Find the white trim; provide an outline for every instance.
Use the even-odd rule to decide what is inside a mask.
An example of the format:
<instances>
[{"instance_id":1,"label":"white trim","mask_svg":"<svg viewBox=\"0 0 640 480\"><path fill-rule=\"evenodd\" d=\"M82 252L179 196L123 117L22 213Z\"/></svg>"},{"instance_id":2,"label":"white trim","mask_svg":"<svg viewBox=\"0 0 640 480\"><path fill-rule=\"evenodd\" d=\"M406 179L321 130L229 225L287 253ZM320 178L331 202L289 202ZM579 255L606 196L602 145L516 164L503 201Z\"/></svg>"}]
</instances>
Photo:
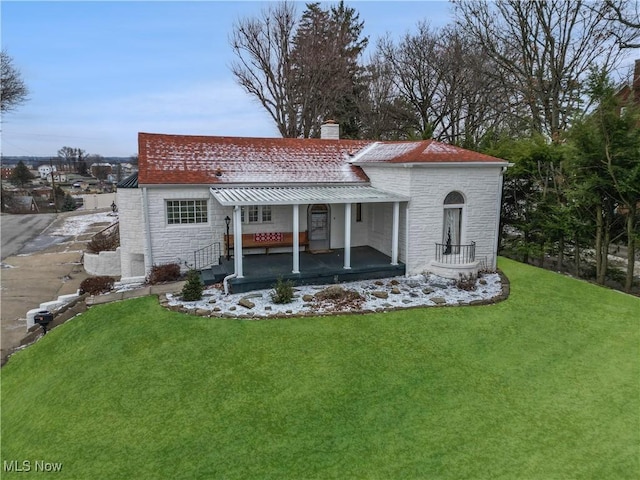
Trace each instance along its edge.
<instances>
[{"instance_id":1,"label":"white trim","mask_svg":"<svg viewBox=\"0 0 640 480\"><path fill-rule=\"evenodd\" d=\"M142 188L143 215L143 219L145 226L145 249L146 251L144 256L145 268L145 274L150 273L153 266L153 257L151 235L150 221L149 216L149 210L148 193L146 188Z\"/></svg>"},{"instance_id":2,"label":"white trim","mask_svg":"<svg viewBox=\"0 0 640 480\"><path fill-rule=\"evenodd\" d=\"M391 265L398 265L398 255L399 233L399 202L393 202L393 211L392 234L392 244Z\"/></svg>"},{"instance_id":3,"label":"white trim","mask_svg":"<svg viewBox=\"0 0 640 480\"><path fill-rule=\"evenodd\" d=\"M243 278L243 258L242 254L243 250L242 243L242 225L240 213L240 207L235 206L234 211L234 255L235 271L237 278Z\"/></svg>"},{"instance_id":4,"label":"white trim","mask_svg":"<svg viewBox=\"0 0 640 480\"><path fill-rule=\"evenodd\" d=\"M350 257L351 241L351 203L344 203L344 221L345 223L344 227L345 231L344 246L344 269L351 269Z\"/></svg>"},{"instance_id":5,"label":"white trim","mask_svg":"<svg viewBox=\"0 0 640 480\"><path fill-rule=\"evenodd\" d=\"M410 168L432 168L455 167L479 168L488 167L494 168L497 167L508 167L514 165L507 162L484 162L471 161L467 162L363 162L353 163L353 165L364 167L366 167L399 168L397 167Z\"/></svg>"},{"instance_id":6,"label":"white trim","mask_svg":"<svg viewBox=\"0 0 640 480\"><path fill-rule=\"evenodd\" d=\"M300 253L299 236L299 205L294 203L293 208L293 266L292 273L296 274L300 273L299 262Z\"/></svg>"},{"instance_id":7,"label":"white trim","mask_svg":"<svg viewBox=\"0 0 640 480\"><path fill-rule=\"evenodd\" d=\"M316 185L303 187L274 187L270 186L242 187L211 187L210 191L212 196L223 206L279 205L310 204L378 203L404 201L408 201L410 197L367 186L327 186Z\"/></svg>"}]
</instances>

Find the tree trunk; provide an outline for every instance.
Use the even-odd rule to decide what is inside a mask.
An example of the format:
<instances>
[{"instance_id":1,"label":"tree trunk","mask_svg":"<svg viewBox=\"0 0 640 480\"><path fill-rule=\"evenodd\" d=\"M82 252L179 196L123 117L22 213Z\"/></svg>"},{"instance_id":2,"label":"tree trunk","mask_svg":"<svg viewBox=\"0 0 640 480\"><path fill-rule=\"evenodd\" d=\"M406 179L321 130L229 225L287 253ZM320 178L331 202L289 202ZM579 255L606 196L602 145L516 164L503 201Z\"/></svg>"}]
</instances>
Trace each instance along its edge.
<instances>
[{"instance_id":1,"label":"tree trunk","mask_svg":"<svg viewBox=\"0 0 640 480\"><path fill-rule=\"evenodd\" d=\"M600 283L601 272L602 264L602 254L603 232L604 230L603 225L604 221L603 214L603 208L601 204L596 206L596 227L595 250L596 278L596 282Z\"/></svg>"},{"instance_id":2,"label":"tree trunk","mask_svg":"<svg viewBox=\"0 0 640 480\"><path fill-rule=\"evenodd\" d=\"M625 292L630 293L633 285L635 261L636 232L634 228L637 211L637 205L630 205L627 217L626 227L627 233L627 267L625 283Z\"/></svg>"}]
</instances>

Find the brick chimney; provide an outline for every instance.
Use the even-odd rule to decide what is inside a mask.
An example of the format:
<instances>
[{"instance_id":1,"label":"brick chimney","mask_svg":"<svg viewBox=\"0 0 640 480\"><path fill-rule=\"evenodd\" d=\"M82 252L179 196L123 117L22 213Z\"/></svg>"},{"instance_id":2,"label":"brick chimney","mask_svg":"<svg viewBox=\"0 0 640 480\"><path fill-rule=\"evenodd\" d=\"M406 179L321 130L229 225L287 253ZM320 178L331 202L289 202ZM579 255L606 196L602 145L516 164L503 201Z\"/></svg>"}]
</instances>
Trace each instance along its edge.
<instances>
[{"instance_id":1,"label":"brick chimney","mask_svg":"<svg viewBox=\"0 0 640 480\"><path fill-rule=\"evenodd\" d=\"M339 129L339 124L332 120L326 120L321 126L321 134L320 138L323 139L340 140Z\"/></svg>"}]
</instances>

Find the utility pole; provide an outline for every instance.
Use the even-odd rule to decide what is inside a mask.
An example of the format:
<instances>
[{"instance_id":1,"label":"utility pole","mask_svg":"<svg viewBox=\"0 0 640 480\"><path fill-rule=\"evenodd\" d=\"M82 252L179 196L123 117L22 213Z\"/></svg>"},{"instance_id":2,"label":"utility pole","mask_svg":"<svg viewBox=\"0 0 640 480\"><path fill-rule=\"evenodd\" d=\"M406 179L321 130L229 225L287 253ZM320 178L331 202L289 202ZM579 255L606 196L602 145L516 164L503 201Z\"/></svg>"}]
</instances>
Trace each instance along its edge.
<instances>
[{"instance_id":1,"label":"utility pole","mask_svg":"<svg viewBox=\"0 0 640 480\"><path fill-rule=\"evenodd\" d=\"M55 213L58 213L56 197L56 189L53 172L54 174L53 165L53 160L50 156L50 163L51 173L50 171L51 178L51 182L53 190L53 200Z\"/></svg>"}]
</instances>

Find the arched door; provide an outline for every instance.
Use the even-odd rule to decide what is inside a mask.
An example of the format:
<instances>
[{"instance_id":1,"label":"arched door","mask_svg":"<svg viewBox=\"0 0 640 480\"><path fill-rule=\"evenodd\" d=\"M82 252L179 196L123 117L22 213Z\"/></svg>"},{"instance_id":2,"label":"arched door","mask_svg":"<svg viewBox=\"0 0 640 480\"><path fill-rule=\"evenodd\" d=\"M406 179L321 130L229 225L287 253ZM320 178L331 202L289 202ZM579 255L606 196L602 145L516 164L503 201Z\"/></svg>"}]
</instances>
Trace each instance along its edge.
<instances>
[{"instance_id":1,"label":"arched door","mask_svg":"<svg viewBox=\"0 0 640 480\"><path fill-rule=\"evenodd\" d=\"M308 212L309 240L309 248L311 251L324 250L328 250L330 247L330 213L328 205L322 204L314 204L309 207Z\"/></svg>"}]
</instances>

